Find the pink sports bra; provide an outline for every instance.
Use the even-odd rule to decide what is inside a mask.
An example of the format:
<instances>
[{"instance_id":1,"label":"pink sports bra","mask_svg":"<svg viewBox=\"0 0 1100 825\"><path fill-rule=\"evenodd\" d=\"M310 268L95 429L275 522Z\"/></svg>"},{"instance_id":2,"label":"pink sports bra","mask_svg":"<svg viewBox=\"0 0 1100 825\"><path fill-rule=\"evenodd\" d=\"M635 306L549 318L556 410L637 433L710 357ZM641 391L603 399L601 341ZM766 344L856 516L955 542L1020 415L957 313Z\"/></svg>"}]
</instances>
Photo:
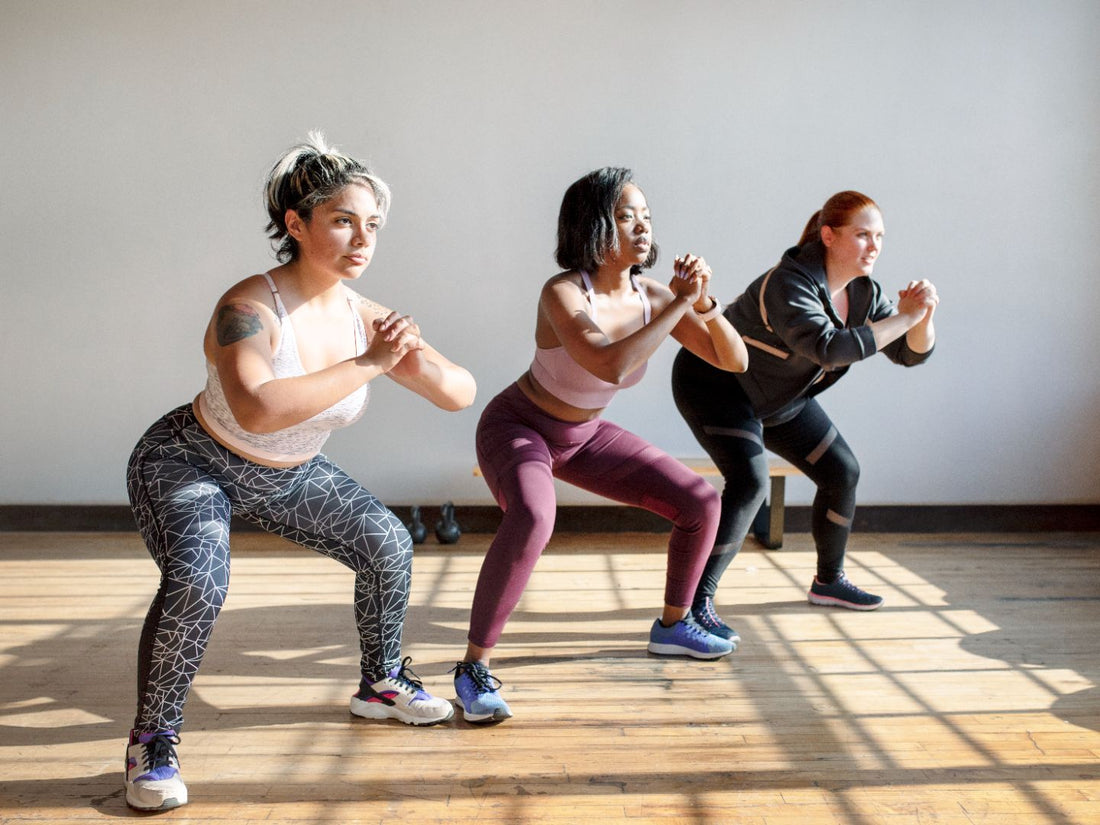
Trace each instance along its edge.
<instances>
[{"instance_id":1,"label":"pink sports bra","mask_svg":"<svg viewBox=\"0 0 1100 825\"><path fill-rule=\"evenodd\" d=\"M271 433L255 433L244 430L236 420L229 406L215 365L207 360L207 384L197 401L203 421L224 444L258 458L280 462L304 462L316 456L332 431L352 424L363 415L369 399L369 385L365 385L342 399L331 407L300 423ZM279 340L272 362L275 378L283 378L307 374L300 359L293 326L273 280L267 273L263 273L272 293L280 326ZM348 304L352 315L357 355L366 351L366 332L361 318L349 299Z\"/></svg>"},{"instance_id":2,"label":"pink sports bra","mask_svg":"<svg viewBox=\"0 0 1100 825\"><path fill-rule=\"evenodd\" d=\"M601 409L607 406L618 391L636 385L645 374L647 365L643 364L623 379L619 385L602 380L577 363L562 346L550 348L537 348L529 371L538 383L550 393L564 402L580 409ZM644 323L649 323L651 315L651 306L647 295L638 282L636 276L631 274L631 285L642 302ZM588 273L580 271L590 309L591 319L596 320L595 294Z\"/></svg>"}]
</instances>

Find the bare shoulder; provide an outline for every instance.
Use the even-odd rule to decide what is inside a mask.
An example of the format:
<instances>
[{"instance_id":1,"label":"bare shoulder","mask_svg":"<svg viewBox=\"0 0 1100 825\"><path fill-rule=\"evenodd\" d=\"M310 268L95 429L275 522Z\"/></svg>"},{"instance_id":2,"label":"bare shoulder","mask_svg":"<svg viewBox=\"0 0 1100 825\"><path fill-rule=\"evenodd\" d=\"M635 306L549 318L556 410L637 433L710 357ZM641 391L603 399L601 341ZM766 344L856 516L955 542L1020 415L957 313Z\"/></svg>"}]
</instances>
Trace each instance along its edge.
<instances>
[{"instance_id":1,"label":"bare shoulder","mask_svg":"<svg viewBox=\"0 0 1100 825\"><path fill-rule=\"evenodd\" d=\"M272 329L278 325L271 291L262 275L255 275L244 279L231 287L220 297L214 310L208 330L208 340L221 348L255 336L266 327Z\"/></svg>"},{"instance_id":2,"label":"bare shoulder","mask_svg":"<svg viewBox=\"0 0 1100 825\"><path fill-rule=\"evenodd\" d=\"M557 274L548 279L544 284L542 290L543 295L554 294L561 296L572 295L585 290L580 273L575 270L569 270Z\"/></svg>"},{"instance_id":3,"label":"bare shoulder","mask_svg":"<svg viewBox=\"0 0 1100 825\"><path fill-rule=\"evenodd\" d=\"M638 276L637 281L640 287L645 290L646 296L657 309L660 309L672 299L672 293L666 284L660 282L649 276Z\"/></svg>"},{"instance_id":4,"label":"bare shoulder","mask_svg":"<svg viewBox=\"0 0 1100 825\"><path fill-rule=\"evenodd\" d=\"M382 319L386 317L390 314L391 310L375 301L364 296L352 289L346 287L349 298L353 305L363 318L369 328L370 322L376 319Z\"/></svg>"}]
</instances>

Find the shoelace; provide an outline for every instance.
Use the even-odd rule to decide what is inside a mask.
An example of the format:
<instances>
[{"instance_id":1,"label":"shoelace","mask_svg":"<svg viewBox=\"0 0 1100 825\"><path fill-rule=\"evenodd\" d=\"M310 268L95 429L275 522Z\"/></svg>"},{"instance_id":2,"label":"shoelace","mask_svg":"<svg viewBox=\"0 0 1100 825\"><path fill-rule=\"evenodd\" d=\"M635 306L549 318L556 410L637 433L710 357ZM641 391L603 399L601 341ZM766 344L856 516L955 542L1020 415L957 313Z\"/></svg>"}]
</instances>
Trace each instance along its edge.
<instances>
[{"instance_id":1,"label":"shoelace","mask_svg":"<svg viewBox=\"0 0 1100 825\"><path fill-rule=\"evenodd\" d=\"M144 763L143 770L152 771L160 767L167 766L177 767L178 759L174 746L179 744L180 740L178 735L161 734L156 736L145 744L143 754Z\"/></svg>"},{"instance_id":2,"label":"shoelace","mask_svg":"<svg viewBox=\"0 0 1100 825\"><path fill-rule=\"evenodd\" d=\"M713 600L709 597L705 597L702 607L702 617L705 622L705 626L719 628L723 623L717 614L714 607Z\"/></svg>"},{"instance_id":3,"label":"shoelace","mask_svg":"<svg viewBox=\"0 0 1100 825\"><path fill-rule=\"evenodd\" d=\"M689 633L690 634L700 639L705 639L711 635L708 630L699 625L694 619L689 611L682 621Z\"/></svg>"},{"instance_id":4,"label":"shoelace","mask_svg":"<svg viewBox=\"0 0 1100 825\"><path fill-rule=\"evenodd\" d=\"M402 661L397 672L391 677L400 684L410 687L415 692L419 692L423 690L423 683L410 668L411 656L407 656Z\"/></svg>"},{"instance_id":5,"label":"shoelace","mask_svg":"<svg viewBox=\"0 0 1100 825\"><path fill-rule=\"evenodd\" d=\"M498 679L483 665L479 663L460 662L451 670L459 677L464 673L469 674L478 694L493 692L499 690L503 683Z\"/></svg>"}]
</instances>

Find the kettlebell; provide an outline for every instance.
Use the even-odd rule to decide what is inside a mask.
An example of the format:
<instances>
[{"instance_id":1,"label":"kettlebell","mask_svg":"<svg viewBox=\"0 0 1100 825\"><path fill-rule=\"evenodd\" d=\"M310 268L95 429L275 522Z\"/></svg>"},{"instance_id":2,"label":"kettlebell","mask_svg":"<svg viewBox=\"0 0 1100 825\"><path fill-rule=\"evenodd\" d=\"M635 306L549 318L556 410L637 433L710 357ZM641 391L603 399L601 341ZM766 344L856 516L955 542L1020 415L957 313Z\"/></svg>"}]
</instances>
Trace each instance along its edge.
<instances>
[{"instance_id":1,"label":"kettlebell","mask_svg":"<svg viewBox=\"0 0 1100 825\"><path fill-rule=\"evenodd\" d=\"M412 506L410 509L411 520L406 525L414 545L423 543L427 537L427 528L421 521L420 506Z\"/></svg>"},{"instance_id":2,"label":"kettlebell","mask_svg":"<svg viewBox=\"0 0 1100 825\"><path fill-rule=\"evenodd\" d=\"M441 544L453 544L458 542L461 535L460 527L454 517L454 506L452 502L447 502L441 506L441 519L435 523L435 533L438 540Z\"/></svg>"}]
</instances>

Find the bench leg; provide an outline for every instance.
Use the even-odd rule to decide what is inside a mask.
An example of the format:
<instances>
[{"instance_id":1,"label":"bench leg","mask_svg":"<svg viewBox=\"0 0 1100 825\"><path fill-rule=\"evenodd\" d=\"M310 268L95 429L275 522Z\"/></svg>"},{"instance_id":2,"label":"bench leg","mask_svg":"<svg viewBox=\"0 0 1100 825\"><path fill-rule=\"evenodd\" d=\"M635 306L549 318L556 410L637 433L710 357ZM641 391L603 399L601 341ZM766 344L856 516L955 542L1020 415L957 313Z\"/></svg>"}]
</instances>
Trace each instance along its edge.
<instances>
[{"instance_id":1,"label":"bench leg","mask_svg":"<svg viewBox=\"0 0 1100 825\"><path fill-rule=\"evenodd\" d=\"M756 539L768 549L778 549L782 547L783 540L785 509L785 476L774 476L770 479L771 483L769 500L763 503L753 521L752 530Z\"/></svg>"}]
</instances>

